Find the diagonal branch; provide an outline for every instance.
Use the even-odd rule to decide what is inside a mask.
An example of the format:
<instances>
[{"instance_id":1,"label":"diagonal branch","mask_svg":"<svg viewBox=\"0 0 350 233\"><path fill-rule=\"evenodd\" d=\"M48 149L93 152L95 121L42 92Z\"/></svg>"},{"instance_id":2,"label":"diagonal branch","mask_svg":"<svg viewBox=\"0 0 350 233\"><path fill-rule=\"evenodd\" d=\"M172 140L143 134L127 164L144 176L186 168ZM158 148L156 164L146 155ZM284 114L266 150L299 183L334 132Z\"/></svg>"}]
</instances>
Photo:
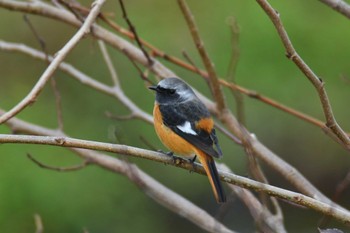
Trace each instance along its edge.
<instances>
[{"instance_id":1,"label":"diagonal branch","mask_svg":"<svg viewBox=\"0 0 350 233\"><path fill-rule=\"evenodd\" d=\"M327 5L333 9L337 11L349 19L350 19L350 5L346 2L342 0L318 0L320 1Z\"/></svg>"},{"instance_id":2,"label":"diagonal branch","mask_svg":"<svg viewBox=\"0 0 350 233\"><path fill-rule=\"evenodd\" d=\"M153 122L152 116L141 109L133 102L129 99L118 85L111 87L99 82L78 70L71 65L64 62L62 62L59 66L60 69L84 85L108 95L116 98L126 107L131 111L134 117L141 119L149 123ZM0 40L0 50L16 52L20 52L24 54L28 55L36 59L45 61L47 55L37 50L22 44L7 42ZM53 60L53 56L48 56L49 61Z\"/></svg>"},{"instance_id":3,"label":"diagonal branch","mask_svg":"<svg viewBox=\"0 0 350 233\"><path fill-rule=\"evenodd\" d=\"M322 79L319 78L303 60L295 50L283 25L278 12L269 4L267 0L257 0L258 3L269 17L276 29L286 50L287 57L295 63L296 65L304 74L313 85L318 93L323 109L324 114L326 119L326 125L336 136L347 149L350 150L350 139L349 137L338 124L333 113L331 105L326 91L324 86L325 84Z\"/></svg>"},{"instance_id":4,"label":"diagonal branch","mask_svg":"<svg viewBox=\"0 0 350 233\"><path fill-rule=\"evenodd\" d=\"M215 71L213 63L212 63L206 50L205 49L204 44L199 34L198 29L195 23L194 18L185 0L178 0L179 5L185 18L191 33L192 37L206 69L209 75L210 83L210 87L213 95L216 102L218 111L221 112L226 108L226 102L225 104L224 96L219 83L218 77Z\"/></svg>"},{"instance_id":5,"label":"diagonal branch","mask_svg":"<svg viewBox=\"0 0 350 233\"><path fill-rule=\"evenodd\" d=\"M62 49L58 51L55 57L40 78L28 95L21 101L9 111L0 116L0 124L5 122L17 114L30 104L34 102L50 78L56 70L60 64L72 49L76 46L83 36L89 33L91 27L100 11L100 9L105 1L106 0L97 0L92 4L92 9L89 14L84 23L78 31L65 45Z\"/></svg>"}]
</instances>

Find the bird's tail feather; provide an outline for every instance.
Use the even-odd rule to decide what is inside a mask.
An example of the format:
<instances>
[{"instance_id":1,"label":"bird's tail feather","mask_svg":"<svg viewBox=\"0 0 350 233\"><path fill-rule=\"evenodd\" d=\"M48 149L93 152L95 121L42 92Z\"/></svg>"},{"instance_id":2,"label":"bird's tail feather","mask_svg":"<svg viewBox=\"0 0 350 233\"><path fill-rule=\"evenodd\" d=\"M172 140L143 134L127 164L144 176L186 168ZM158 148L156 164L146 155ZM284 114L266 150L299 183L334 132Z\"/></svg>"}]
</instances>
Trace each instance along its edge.
<instances>
[{"instance_id":1,"label":"bird's tail feather","mask_svg":"<svg viewBox=\"0 0 350 233\"><path fill-rule=\"evenodd\" d=\"M215 163L214 159L210 156L201 151L198 150L196 154L197 154L199 159L205 170L207 174L208 178L213 190L215 198L218 203L222 203L226 202L226 198L224 190L222 186L218 172Z\"/></svg>"}]
</instances>

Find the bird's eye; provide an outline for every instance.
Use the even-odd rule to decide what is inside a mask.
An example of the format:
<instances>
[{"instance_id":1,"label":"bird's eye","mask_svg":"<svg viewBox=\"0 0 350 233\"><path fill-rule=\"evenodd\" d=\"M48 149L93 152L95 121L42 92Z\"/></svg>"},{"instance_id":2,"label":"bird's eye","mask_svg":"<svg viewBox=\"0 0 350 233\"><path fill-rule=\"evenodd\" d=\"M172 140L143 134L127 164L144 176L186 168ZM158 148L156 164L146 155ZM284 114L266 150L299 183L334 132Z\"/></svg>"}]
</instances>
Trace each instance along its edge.
<instances>
[{"instance_id":1,"label":"bird's eye","mask_svg":"<svg viewBox=\"0 0 350 233\"><path fill-rule=\"evenodd\" d=\"M169 89L168 92L169 94L173 95L175 93L175 89Z\"/></svg>"}]
</instances>

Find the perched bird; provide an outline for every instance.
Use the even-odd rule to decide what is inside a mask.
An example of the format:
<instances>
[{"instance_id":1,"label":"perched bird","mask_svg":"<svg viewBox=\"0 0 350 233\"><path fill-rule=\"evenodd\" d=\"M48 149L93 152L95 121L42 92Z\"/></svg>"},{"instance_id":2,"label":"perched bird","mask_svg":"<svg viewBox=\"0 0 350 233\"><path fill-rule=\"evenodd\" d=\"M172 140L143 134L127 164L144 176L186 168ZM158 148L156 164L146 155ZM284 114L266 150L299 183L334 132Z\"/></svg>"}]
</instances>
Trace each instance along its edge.
<instances>
[{"instance_id":1,"label":"perched bird","mask_svg":"<svg viewBox=\"0 0 350 233\"><path fill-rule=\"evenodd\" d=\"M156 92L156 99L153 112L155 130L162 143L173 152L181 155L194 158L198 157L206 172L213 190L216 199L218 203L222 203L226 201L225 193L222 187L213 157L219 158L222 157L222 152L219 146L214 127L214 123L207 108L195 94L191 87L179 78L166 78L159 82L157 86L152 86L148 88Z\"/></svg>"}]
</instances>

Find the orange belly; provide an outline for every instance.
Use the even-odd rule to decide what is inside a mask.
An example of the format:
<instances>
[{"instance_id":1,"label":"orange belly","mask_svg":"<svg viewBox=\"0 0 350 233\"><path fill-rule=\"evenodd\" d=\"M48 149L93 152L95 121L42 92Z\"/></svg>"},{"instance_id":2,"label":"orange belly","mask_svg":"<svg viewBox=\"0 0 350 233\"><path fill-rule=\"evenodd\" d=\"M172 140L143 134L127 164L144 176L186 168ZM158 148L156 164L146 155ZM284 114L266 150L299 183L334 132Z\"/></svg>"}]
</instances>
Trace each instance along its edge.
<instances>
[{"instance_id":1,"label":"orange belly","mask_svg":"<svg viewBox=\"0 0 350 233\"><path fill-rule=\"evenodd\" d=\"M155 130L158 136L162 142L168 149L177 154L183 155L186 156L193 156L195 153L193 146L188 142L184 139L175 133L169 128L163 124L163 122L159 108L159 104L155 104L154 110L153 112L154 120L154 124Z\"/></svg>"}]
</instances>

